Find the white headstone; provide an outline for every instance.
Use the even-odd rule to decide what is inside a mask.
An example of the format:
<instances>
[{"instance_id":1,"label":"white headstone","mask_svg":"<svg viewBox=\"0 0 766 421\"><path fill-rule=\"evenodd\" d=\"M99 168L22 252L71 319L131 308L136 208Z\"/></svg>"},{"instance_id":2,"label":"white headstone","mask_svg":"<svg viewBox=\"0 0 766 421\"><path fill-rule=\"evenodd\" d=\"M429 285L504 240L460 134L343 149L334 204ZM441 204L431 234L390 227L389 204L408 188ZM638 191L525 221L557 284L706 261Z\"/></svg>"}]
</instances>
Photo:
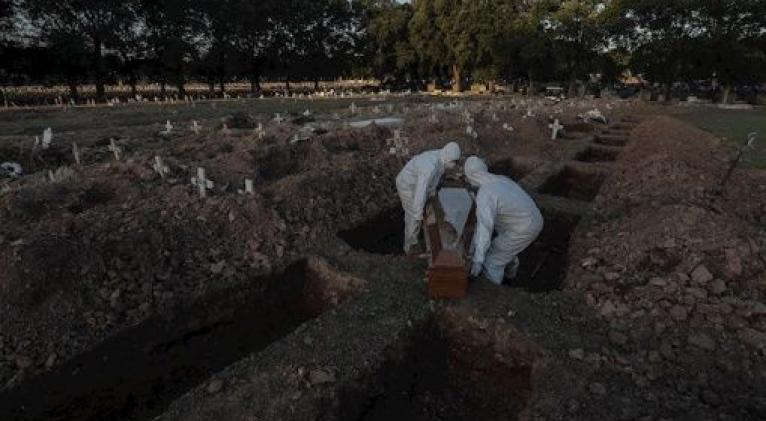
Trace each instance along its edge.
<instances>
[{"instance_id":1,"label":"white headstone","mask_svg":"<svg viewBox=\"0 0 766 421\"><path fill-rule=\"evenodd\" d=\"M199 134L200 130L200 126L196 120L193 120L192 123L192 131L197 135Z\"/></svg>"},{"instance_id":2,"label":"white headstone","mask_svg":"<svg viewBox=\"0 0 766 421\"><path fill-rule=\"evenodd\" d=\"M52 129L51 127L45 129L43 133L42 146L43 149L47 149L51 146L53 138L53 134Z\"/></svg>"},{"instance_id":3,"label":"white headstone","mask_svg":"<svg viewBox=\"0 0 766 421\"><path fill-rule=\"evenodd\" d=\"M307 117L311 116L311 111L308 109L306 109L303 114L303 116Z\"/></svg>"},{"instance_id":4,"label":"white headstone","mask_svg":"<svg viewBox=\"0 0 766 421\"><path fill-rule=\"evenodd\" d=\"M223 123L223 126L221 131L223 135L228 137L231 133L231 132L226 123Z\"/></svg>"},{"instance_id":5,"label":"white headstone","mask_svg":"<svg viewBox=\"0 0 766 421\"><path fill-rule=\"evenodd\" d=\"M352 115L356 114L357 110L357 106L352 101L352 104L350 106L350 111Z\"/></svg>"},{"instance_id":6,"label":"white headstone","mask_svg":"<svg viewBox=\"0 0 766 421\"><path fill-rule=\"evenodd\" d=\"M191 177L191 183L198 188L200 197L203 198L207 197L207 190L214 188L214 183L206 178L205 171L204 167L197 167L197 177Z\"/></svg>"},{"instance_id":7,"label":"white headstone","mask_svg":"<svg viewBox=\"0 0 766 421\"><path fill-rule=\"evenodd\" d=\"M503 129L507 131L512 132L514 131L514 128L508 123L504 123L503 125Z\"/></svg>"}]
</instances>

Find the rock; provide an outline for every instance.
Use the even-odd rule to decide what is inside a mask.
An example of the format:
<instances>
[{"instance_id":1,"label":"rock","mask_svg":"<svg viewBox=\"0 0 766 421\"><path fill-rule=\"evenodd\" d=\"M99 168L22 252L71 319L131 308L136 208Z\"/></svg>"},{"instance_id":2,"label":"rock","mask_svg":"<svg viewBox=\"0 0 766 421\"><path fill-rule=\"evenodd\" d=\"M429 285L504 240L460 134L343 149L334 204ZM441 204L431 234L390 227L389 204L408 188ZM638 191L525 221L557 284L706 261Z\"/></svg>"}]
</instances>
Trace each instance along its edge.
<instances>
[{"instance_id":1,"label":"rock","mask_svg":"<svg viewBox=\"0 0 766 421\"><path fill-rule=\"evenodd\" d=\"M699 333L701 334L693 334L689 335L688 340L690 344L703 349L710 351L714 351L716 348L716 344L714 340L707 335Z\"/></svg>"},{"instance_id":2,"label":"rock","mask_svg":"<svg viewBox=\"0 0 766 421\"><path fill-rule=\"evenodd\" d=\"M660 287L664 287L668 285L668 283L665 279L657 277L654 277L649 280L649 284L653 286Z\"/></svg>"},{"instance_id":3,"label":"rock","mask_svg":"<svg viewBox=\"0 0 766 421\"><path fill-rule=\"evenodd\" d=\"M611 301L612 300L607 300L601 307L600 312L602 316L607 317L612 314L616 311L616 307L614 305Z\"/></svg>"},{"instance_id":4,"label":"rock","mask_svg":"<svg viewBox=\"0 0 766 421\"><path fill-rule=\"evenodd\" d=\"M222 273L223 269L225 268L226 264L225 260L222 260L212 265L211 266L210 271L211 269L211 273L216 274L216 275Z\"/></svg>"},{"instance_id":5,"label":"rock","mask_svg":"<svg viewBox=\"0 0 766 421\"><path fill-rule=\"evenodd\" d=\"M312 370L309 374L309 381L311 385L317 385L335 382L336 378L332 372L321 369Z\"/></svg>"},{"instance_id":6,"label":"rock","mask_svg":"<svg viewBox=\"0 0 766 421\"><path fill-rule=\"evenodd\" d=\"M684 321L686 320L688 316L688 312L686 308L682 306L678 305L674 305L669 311L670 314L673 319L677 321Z\"/></svg>"},{"instance_id":7,"label":"rock","mask_svg":"<svg viewBox=\"0 0 766 421\"><path fill-rule=\"evenodd\" d=\"M726 291L727 287L726 283L721 279L717 279L713 281L709 287L711 292L716 295L720 295L724 293Z\"/></svg>"},{"instance_id":8,"label":"rock","mask_svg":"<svg viewBox=\"0 0 766 421\"><path fill-rule=\"evenodd\" d=\"M597 265L598 261L596 258L592 257L588 257L584 259L583 259L580 265L584 268L588 268L593 267Z\"/></svg>"},{"instance_id":9,"label":"rock","mask_svg":"<svg viewBox=\"0 0 766 421\"><path fill-rule=\"evenodd\" d=\"M707 299L708 295L707 291L701 288L686 288L686 293L694 297L699 300L703 300Z\"/></svg>"},{"instance_id":10,"label":"rock","mask_svg":"<svg viewBox=\"0 0 766 421\"><path fill-rule=\"evenodd\" d=\"M52 353L47 359L45 363L45 367L48 369L52 368L55 363L57 356L55 353Z\"/></svg>"},{"instance_id":11,"label":"rock","mask_svg":"<svg viewBox=\"0 0 766 421\"><path fill-rule=\"evenodd\" d=\"M734 249L726 249L725 251L726 265L726 273L729 278L732 279L736 278L742 275L743 269L742 261Z\"/></svg>"},{"instance_id":12,"label":"rock","mask_svg":"<svg viewBox=\"0 0 766 421\"><path fill-rule=\"evenodd\" d=\"M609 272L604 275L604 279L609 282L612 282L617 280L620 279L621 275L619 273L615 272Z\"/></svg>"},{"instance_id":13,"label":"rock","mask_svg":"<svg viewBox=\"0 0 766 421\"><path fill-rule=\"evenodd\" d=\"M206 389L207 393L211 394L215 394L222 390L224 384L222 380L215 380L208 384L208 385Z\"/></svg>"},{"instance_id":14,"label":"rock","mask_svg":"<svg viewBox=\"0 0 766 421\"><path fill-rule=\"evenodd\" d=\"M583 360L585 356L584 350L582 348L578 348L576 349L570 350L568 354L572 358L578 360Z\"/></svg>"},{"instance_id":15,"label":"rock","mask_svg":"<svg viewBox=\"0 0 766 421\"><path fill-rule=\"evenodd\" d=\"M590 392L594 394L599 395L601 396L606 395L606 387L601 383L594 383L589 386L589 388Z\"/></svg>"},{"instance_id":16,"label":"rock","mask_svg":"<svg viewBox=\"0 0 766 421\"><path fill-rule=\"evenodd\" d=\"M33 363L32 359L29 358L25 356L24 356L19 355L15 356L15 362L17 367L22 370L30 367Z\"/></svg>"},{"instance_id":17,"label":"rock","mask_svg":"<svg viewBox=\"0 0 766 421\"><path fill-rule=\"evenodd\" d=\"M569 399L566 404L567 410L570 414L573 414L577 413L580 409L580 405L578 401L574 399Z\"/></svg>"},{"instance_id":18,"label":"rock","mask_svg":"<svg viewBox=\"0 0 766 421\"><path fill-rule=\"evenodd\" d=\"M620 345L624 345L628 342L628 337L624 334L620 332L615 331L611 331L607 334L609 339L613 344Z\"/></svg>"},{"instance_id":19,"label":"rock","mask_svg":"<svg viewBox=\"0 0 766 421\"><path fill-rule=\"evenodd\" d=\"M700 284L705 284L713 280L713 275L709 271L704 265L699 265L693 270L691 274L691 278L695 283Z\"/></svg>"},{"instance_id":20,"label":"rock","mask_svg":"<svg viewBox=\"0 0 766 421\"><path fill-rule=\"evenodd\" d=\"M761 350L766 350L766 333L758 331L754 329L750 328L746 328L739 331L738 334L739 339L746 344L754 348Z\"/></svg>"}]
</instances>

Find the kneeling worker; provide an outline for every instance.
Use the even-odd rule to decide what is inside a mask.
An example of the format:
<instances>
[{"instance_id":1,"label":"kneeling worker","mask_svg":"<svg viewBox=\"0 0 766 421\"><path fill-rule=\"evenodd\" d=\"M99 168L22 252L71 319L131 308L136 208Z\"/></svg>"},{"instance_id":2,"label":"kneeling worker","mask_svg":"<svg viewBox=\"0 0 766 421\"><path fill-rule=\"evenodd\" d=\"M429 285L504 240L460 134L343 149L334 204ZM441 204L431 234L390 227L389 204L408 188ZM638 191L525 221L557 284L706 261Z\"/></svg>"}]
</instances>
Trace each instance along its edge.
<instances>
[{"instance_id":1,"label":"kneeling worker","mask_svg":"<svg viewBox=\"0 0 766 421\"><path fill-rule=\"evenodd\" d=\"M412 247L418 243L418 237L424 216L424 210L428 198L434 194L445 169L454 168L461 155L460 147L457 143L451 142L439 150L426 151L412 158L399 173L396 179L397 189L405 214L404 252L409 253Z\"/></svg>"},{"instance_id":2,"label":"kneeling worker","mask_svg":"<svg viewBox=\"0 0 766 421\"><path fill-rule=\"evenodd\" d=\"M519 267L518 255L524 250L538 237L543 227L543 218L533 199L517 184L507 177L492 174L488 172L487 166L479 157L472 156L467 159L464 167L466 178L471 185L479 188L476 200L477 225L472 244L473 260L470 276L477 277L483 272L486 278L496 284L502 284L506 274L506 266L510 264L507 274L510 279L515 277ZM493 232L498 234L493 241Z\"/></svg>"}]
</instances>

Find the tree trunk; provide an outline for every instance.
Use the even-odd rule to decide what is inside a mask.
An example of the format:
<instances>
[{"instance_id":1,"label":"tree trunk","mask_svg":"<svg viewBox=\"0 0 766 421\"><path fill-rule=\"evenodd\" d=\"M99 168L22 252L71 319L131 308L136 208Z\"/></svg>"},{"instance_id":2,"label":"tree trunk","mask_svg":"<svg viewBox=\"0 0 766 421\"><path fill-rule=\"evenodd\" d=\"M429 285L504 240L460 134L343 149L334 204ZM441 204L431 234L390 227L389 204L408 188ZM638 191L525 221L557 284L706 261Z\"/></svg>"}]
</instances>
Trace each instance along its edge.
<instances>
[{"instance_id":1,"label":"tree trunk","mask_svg":"<svg viewBox=\"0 0 766 421\"><path fill-rule=\"evenodd\" d=\"M138 95L137 86L137 79L134 74L131 73L130 77L129 82L131 89L131 95L134 99Z\"/></svg>"},{"instance_id":2,"label":"tree trunk","mask_svg":"<svg viewBox=\"0 0 766 421\"><path fill-rule=\"evenodd\" d=\"M74 99L75 103L79 100L78 87L77 82L73 80L70 80L68 84L69 85L70 99Z\"/></svg>"},{"instance_id":3,"label":"tree trunk","mask_svg":"<svg viewBox=\"0 0 766 421\"><path fill-rule=\"evenodd\" d=\"M258 74L252 74L250 78L251 89L251 93L254 94L258 93L260 90L260 85L259 81L260 77Z\"/></svg>"},{"instance_id":4,"label":"tree trunk","mask_svg":"<svg viewBox=\"0 0 766 421\"><path fill-rule=\"evenodd\" d=\"M723 90L721 103L723 104L727 104L731 103L730 99L732 99L731 96L731 92L732 88L730 84L725 84Z\"/></svg>"},{"instance_id":5,"label":"tree trunk","mask_svg":"<svg viewBox=\"0 0 766 421\"><path fill-rule=\"evenodd\" d=\"M212 95L215 93L215 80L212 78L211 77L208 81L209 90L209 94Z\"/></svg>"},{"instance_id":6,"label":"tree trunk","mask_svg":"<svg viewBox=\"0 0 766 421\"><path fill-rule=\"evenodd\" d=\"M666 103L670 102L671 98L671 84L665 84L664 89L664 97L665 95L664 102Z\"/></svg>"},{"instance_id":7,"label":"tree trunk","mask_svg":"<svg viewBox=\"0 0 766 421\"><path fill-rule=\"evenodd\" d=\"M182 75L178 74L180 75L176 75L175 82L175 84L178 90L178 95L182 100L185 95L186 95L185 86L185 81Z\"/></svg>"},{"instance_id":8,"label":"tree trunk","mask_svg":"<svg viewBox=\"0 0 766 421\"><path fill-rule=\"evenodd\" d=\"M163 80L160 82L160 86L161 92L160 92L163 97L166 95L166 82L167 81Z\"/></svg>"},{"instance_id":9,"label":"tree trunk","mask_svg":"<svg viewBox=\"0 0 766 421\"><path fill-rule=\"evenodd\" d=\"M462 92L463 90L462 75L460 67L457 65L453 65L452 70L453 77L454 81L453 90L455 92Z\"/></svg>"},{"instance_id":10,"label":"tree trunk","mask_svg":"<svg viewBox=\"0 0 766 421\"><path fill-rule=\"evenodd\" d=\"M527 96L531 96L535 93L534 75L533 71L530 69L528 72L528 80Z\"/></svg>"},{"instance_id":11,"label":"tree trunk","mask_svg":"<svg viewBox=\"0 0 766 421\"><path fill-rule=\"evenodd\" d=\"M577 88L576 84L577 84L576 78L573 74L570 78L568 90L568 97L571 98L577 97Z\"/></svg>"},{"instance_id":12,"label":"tree trunk","mask_svg":"<svg viewBox=\"0 0 766 421\"><path fill-rule=\"evenodd\" d=\"M314 91L317 92L319 91L319 79L317 78L315 78L314 83Z\"/></svg>"},{"instance_id":13,"label":"tree trunk","mask_svg":"<svg viewBox=\"0 0 766 421\"><path fill-rule=\"evenodd\" d=\"M219 86L222 97L226 92L225 85L225 81L223 77L222 76L219 80Z\"/></svg>"},{"instance_id":14,"label":"tree trunk","mask_svg":"<svg viewBox=\"0 0 766 421\"><path fill-rule=\"evenodd\" d=\"M102 55L103 44L100 39L96 38L94 40L93 65L95 74L96 94L96 101L100 103L105 103L106 101L104 81L104 73Z\"/></svg>"}]
</instances>

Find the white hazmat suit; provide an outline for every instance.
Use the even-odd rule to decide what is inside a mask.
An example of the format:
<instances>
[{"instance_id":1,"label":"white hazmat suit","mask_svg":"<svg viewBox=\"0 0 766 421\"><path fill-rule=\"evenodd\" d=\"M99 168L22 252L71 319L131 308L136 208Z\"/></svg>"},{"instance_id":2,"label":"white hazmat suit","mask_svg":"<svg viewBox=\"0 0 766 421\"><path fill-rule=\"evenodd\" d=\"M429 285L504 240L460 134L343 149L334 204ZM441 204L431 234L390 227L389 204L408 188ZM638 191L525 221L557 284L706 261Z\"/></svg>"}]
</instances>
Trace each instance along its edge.
<instances>
[{"instance_id":1,"label":"white hazmat suit","mask_svg":"<svg viewBox=\"0 0 766 421\"><path fill-rule=\"evenodd\" d=\"M487 279L496 284L503 284L507 265L511 264L508 276L515 277L519 265L518 254L528 247L539 235L543 227L543 218L533 199L517 184L507 177L491 174L483 161L474 156L467 159L464 168L466 177L470 184L479 188L476 200L477 225L472 244L473 255L472 276L478 276L483 271ZM493 233L498 235L493 239Z\"/></svg>"},{"instance_id":2,"label":"white hazmat suit","mask_svg":"<svg viewBox=\"0 0 766 421\"><path fill-rule=\"evenodd\" d=\"M428 198L434 195L445 168L453 168L461 153L459 145L454 142L450 142L441 149L424 152L412 158L399 173L396 179L397 189L405 214L404 252L409 253L412 247L418 243L418 237L424 216L424 209Z\"/></svg>"}]
</instances>

